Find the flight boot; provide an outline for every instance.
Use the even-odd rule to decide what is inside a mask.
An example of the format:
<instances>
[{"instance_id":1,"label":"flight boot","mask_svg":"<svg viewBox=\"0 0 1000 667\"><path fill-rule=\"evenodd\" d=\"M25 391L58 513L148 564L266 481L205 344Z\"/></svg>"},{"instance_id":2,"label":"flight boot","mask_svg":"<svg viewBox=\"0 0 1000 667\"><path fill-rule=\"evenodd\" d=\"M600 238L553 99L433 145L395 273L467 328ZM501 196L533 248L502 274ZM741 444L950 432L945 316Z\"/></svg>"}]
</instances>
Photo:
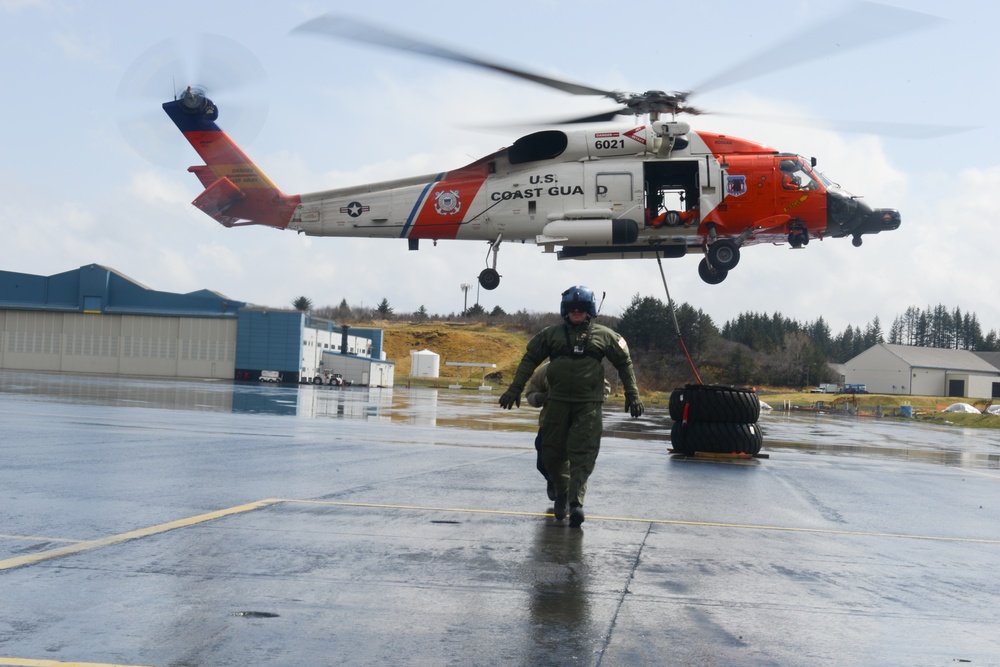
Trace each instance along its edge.
<instances>
[{"instance_id":1,"label":"flight boot","mask_svg":"<svg viewBox=\"0 0 1000 667\"><path fill-rule=\"evenodd\" d=\"M581 505L577 504L573 504L570 506L569 519L569 523L570 527L577 528L581 526L585 519L584 511Z\"/></svg>"},{"instance_id":2,"label":"flight boot","mask_svg":"<svg viewBox=\"0 0 1000 667\"><path fill-rule=\"evenodd\" d=\"M564 491L556 494L554 505L554 516L557 521L561 521L567 517L567 510L568 494Z\"/></svg>"}]
</instances>

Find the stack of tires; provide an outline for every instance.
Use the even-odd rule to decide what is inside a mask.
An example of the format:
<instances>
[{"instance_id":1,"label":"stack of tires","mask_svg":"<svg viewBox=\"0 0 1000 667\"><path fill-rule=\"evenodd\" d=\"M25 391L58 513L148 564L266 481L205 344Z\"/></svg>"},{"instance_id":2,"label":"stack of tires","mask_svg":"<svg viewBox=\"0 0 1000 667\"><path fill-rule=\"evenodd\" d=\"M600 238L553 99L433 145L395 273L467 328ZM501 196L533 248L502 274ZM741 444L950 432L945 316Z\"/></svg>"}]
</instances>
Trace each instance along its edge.
<instances>
[{"instance_id":1,"label":"stack of tires","mask_svg":"<svg viewBox=\"0 0 1000 667\"><path fill-rule=\"evenodd\" d=\"M697 452L754 455L759 453L763 443L761 431L757 423L760 413L760 402L755 390L721 385L691 385L673 390L670 398L669 409L672 420L671 439L674 451L687 455L693 455Z\"/></svg>"}]
</instances>

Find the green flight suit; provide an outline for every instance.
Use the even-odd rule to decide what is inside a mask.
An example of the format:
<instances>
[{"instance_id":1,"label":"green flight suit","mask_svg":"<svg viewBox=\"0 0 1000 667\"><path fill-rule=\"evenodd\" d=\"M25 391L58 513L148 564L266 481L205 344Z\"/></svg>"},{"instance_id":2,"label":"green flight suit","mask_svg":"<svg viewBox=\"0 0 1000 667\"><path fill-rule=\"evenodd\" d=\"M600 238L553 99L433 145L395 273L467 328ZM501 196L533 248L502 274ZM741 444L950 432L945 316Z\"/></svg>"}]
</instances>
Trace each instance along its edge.
<instances>
[{"instance_id":1,"label":"green flight suit","mask_svg":"<svg viewBox=\"0 0 1000 667\"><path fill-rule=\"evenodd\" d=\"M550 479L554 481L557 494L567 494L570 506L583 505L588 480L594 469L600 446L602 431L602 405L605 398L605 375L602 360L606 357L617 370L626 394L639 396L631 359L626 342L618 333L600 324L584 322L578 325L562 324L546 328L530 340L510 386L519 396L535 369L547 359L551 360L546 375L549 389L545 412L541 419L541 455Z\"/></svg>"}]
</instances>

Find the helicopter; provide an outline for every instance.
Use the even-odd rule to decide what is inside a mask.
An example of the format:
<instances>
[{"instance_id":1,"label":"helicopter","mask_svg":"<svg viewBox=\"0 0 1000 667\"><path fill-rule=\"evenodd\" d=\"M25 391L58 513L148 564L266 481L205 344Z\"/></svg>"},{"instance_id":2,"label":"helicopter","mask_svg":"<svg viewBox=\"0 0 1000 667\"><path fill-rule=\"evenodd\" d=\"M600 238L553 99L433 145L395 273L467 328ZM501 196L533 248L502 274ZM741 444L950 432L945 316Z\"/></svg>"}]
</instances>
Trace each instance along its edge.
<instances>
[{"instance_id":1,"label":"helicopter","mask_svg":"<svg viewBox=\"0 0 1000 667\"><path fill-rule=\"evenodd\" d=\"M355 41L430 56L506 74L575 95L594 95L613 100L617 106L608 112L549 123L552 127L523 135L508 146L459 168L434 174L295 195L284 194L216 123L220 109L201 88L190 86L161 106L206 164L189 167L205 188L191 203L226 227L262 225L314 236L406 239L409 250L418 250L422 241L468 240L488 243L487 267L478 276L481 287L491 291L500 285L497 257L502 243L532 243L561 260L671 258L701 254L697 272L704 282L719 285L738 264L742 249L759 244L778 244L801 250L814 239L849 238L860 247L864 236L899 229L902 217L895 208L873 208L818 171L816 160L729 135L697 130L677 116L706 113L688 102L694 91L629 93L601 89L544 76L467 55L332 13L305 23L292 31ZM700 92L743 75L747 63L703 85ZM606 125L617 116L634 116L633 125Z\"/></svg>"}]
</instances>

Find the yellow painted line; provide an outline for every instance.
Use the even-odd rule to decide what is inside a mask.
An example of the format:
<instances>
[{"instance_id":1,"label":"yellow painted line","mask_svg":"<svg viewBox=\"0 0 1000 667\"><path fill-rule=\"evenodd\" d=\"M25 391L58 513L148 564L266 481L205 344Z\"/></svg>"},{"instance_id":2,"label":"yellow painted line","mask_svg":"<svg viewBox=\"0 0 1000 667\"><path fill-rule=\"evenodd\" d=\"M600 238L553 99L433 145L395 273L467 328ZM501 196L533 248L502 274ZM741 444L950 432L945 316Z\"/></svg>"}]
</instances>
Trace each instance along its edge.
<instances>
[{"instance_id":1,"label":"yellow painted line","mask_svg":"<svg viewBox=\"0 0 1000 667\"><path fill-rule=\"evenodd\" d=\"M66 546L0 561L0 571L16 568L158 534L281 503L291 503L347 507L497 515L510 516L539 517L552 516L547 513L505 510L367 503L294 499L269 498L258 501L93 540L74 541ZM610 521L636 523L802 533L832 535L887 538L982 544L1000 544L1000 539L987 539L889 533L783 526L625 517L617 517L589 515L588 521ZM0 662L0 666L10 664L70 665L87 663L42 662L12 663Z\"/></svg>"},{"instance_id":2,"label":"yellow painted line","mask_svg":"<svg viewBox=\"0 0 1000 667\"><path fill-rule=\"evenodd\" d=\"M974 469L964 468L956 468L964 472L975 474L995 479L1000 479L1000 474L993 474Z\"/></svg>"},{"instance_id":3,"label":"yellow painted line","mask_svg":"<svg viewBox=\"0 0 1000 667\"><path fill-rule=\"evenodd\" d=\"M56 538L37 536L9 535L11 534L0 534L0 539L7 539L31 541L59 542L72 543L82 542L82 540L63 538Z\"/></svg>"},{"instance_id":4,"label":"yellow painted line","mask_svg":"<svg viewBox=\"0 0 1000 667\"><path fill-rule=\"evenodd\" d=\"M126 665L106 663L74 662L68 662L48 660L25 659L0 657L0 665L5 666L32 667L145 667L138 665Z\"/></svg>"},{"instance_id":5,"label":"yellow painted line","mask_svg":"<svg viewBox=\"0 0 1000 667\"><path fill-rule=\"evenodd\" d=\"M0 570L6 570L83 552L177 529L232 515L255 510L273 504L276 499L266 499L257 502L246 504L174 521L94 540L82 541L62 547L0 561Z\"/></svg>"},{"instance_id":6,"label":"yellow painted line","mask_svg":"<svg viewBox=\"0 0 1000 667\"><path fill-rule=\"evenodd\" d=\"M678 520L587 515L587 521L597 520L623 522L701 527L724 528L850 536L873 537L985 544L1000 544L1000 539L987 539L918 535L800 527ZM355 507L467 513L524 516L552 516L547 513L459 508L434 507L329 501L286 499L274 499L275 502Z\"/></svg>"}]
</instances>

